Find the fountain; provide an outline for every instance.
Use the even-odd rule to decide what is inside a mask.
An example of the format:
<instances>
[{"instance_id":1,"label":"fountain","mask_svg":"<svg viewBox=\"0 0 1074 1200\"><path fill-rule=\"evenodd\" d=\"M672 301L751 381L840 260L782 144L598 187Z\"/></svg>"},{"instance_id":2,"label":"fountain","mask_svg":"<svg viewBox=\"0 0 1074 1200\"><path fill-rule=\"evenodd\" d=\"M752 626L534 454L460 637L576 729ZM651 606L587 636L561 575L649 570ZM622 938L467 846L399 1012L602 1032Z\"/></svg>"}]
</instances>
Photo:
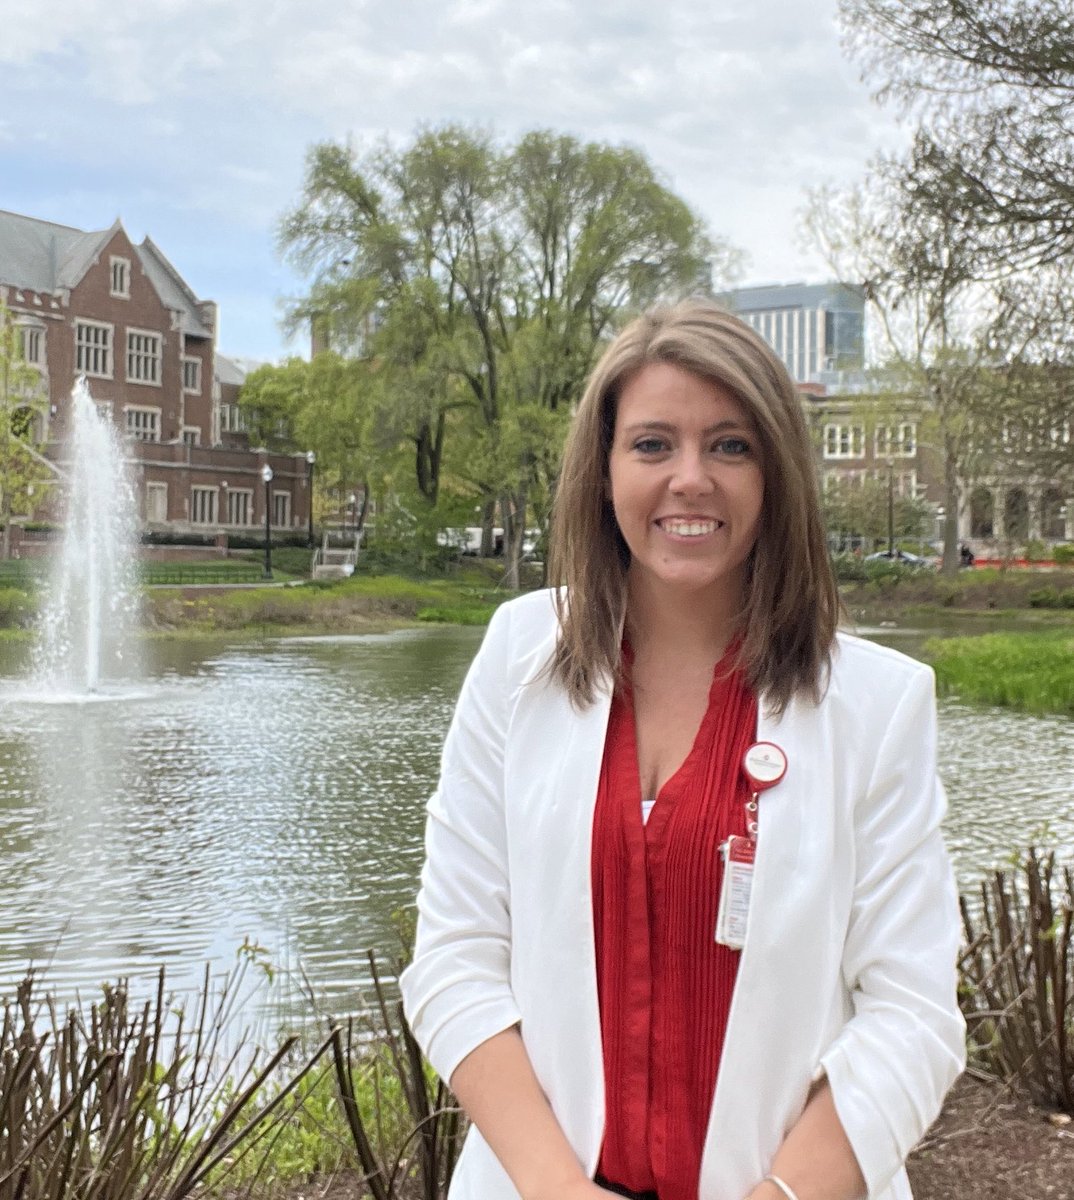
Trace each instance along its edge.
<instances>
[{"instance_id":1,"label":"fountain","mask_svg":"<svg viewBox=\"0 0 1074 1200\"><path fill-rule=\"evenodd\" d=\"M34 688L54 699L83 699L107 693L115 683L138 675L132 637L138 612L134 552L137 534L136 495L124 463L122 444L110 419L99 414L84 377L74 387L67 443L68 460L62 543L52 568L46 603L41 615L33 662Z\"/></svg>"}]
</instances>

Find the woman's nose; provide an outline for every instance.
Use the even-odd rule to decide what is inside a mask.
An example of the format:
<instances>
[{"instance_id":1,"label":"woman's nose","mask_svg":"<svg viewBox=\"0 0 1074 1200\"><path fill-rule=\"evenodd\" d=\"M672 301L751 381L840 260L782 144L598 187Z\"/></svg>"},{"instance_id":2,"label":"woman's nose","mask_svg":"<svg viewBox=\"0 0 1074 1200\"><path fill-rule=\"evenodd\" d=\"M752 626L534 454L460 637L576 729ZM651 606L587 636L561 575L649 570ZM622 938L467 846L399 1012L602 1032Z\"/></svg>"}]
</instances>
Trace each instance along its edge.
<instances>
[{"instance_id":1,"label":"woman's nose","mask_svg":"<svg viewBox=\"0 0 1074 1200\"><path fill-rule=\"evenodd\" d=\"M672 492L687 494L705 494L712 490L714 485L705 457L700 451L684 449L676 458L673 475L670 484Z\"/></svg>"}]
</instances>

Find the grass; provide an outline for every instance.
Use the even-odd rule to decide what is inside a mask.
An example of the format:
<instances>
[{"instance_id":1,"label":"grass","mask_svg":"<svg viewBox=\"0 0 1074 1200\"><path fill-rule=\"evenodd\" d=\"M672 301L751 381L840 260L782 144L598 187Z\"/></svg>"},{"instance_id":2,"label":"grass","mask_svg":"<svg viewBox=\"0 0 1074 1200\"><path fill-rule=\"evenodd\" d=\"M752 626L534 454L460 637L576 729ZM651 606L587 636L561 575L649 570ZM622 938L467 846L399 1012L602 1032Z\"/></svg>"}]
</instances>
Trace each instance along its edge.
<instances>
[{"instance_id":1,"label":"grass","mask_svg":"<svg viewBox=\"0 0 1074 1200\"><path fill-rule=\"evenodd\" d=\"M343 581L319 581L286 588L253 588L228 592L186 593L168 590L155 591L146 597L148 623L152 629L197 632L256 630L261 633L292 632L300 628L308 632L372 632L422 621L469 625L486 623L497 605L509 595L480 578L414 580L395 575L355 576Z\"/></svg>"},{"instance_id":2,"label":"grass","mask_svg":"<svg viewBox=\"0 0 1074 1200\"><path fill-rule=\"evenodd\" d=\"M990 633L977 636L930 640L924 649L936 671L938 683L942 691L964 700L1001 706L1039 714L1048 713L1074 715L1074 630L1068 628L1017 633Z\"/></svg>"}]
</instances>

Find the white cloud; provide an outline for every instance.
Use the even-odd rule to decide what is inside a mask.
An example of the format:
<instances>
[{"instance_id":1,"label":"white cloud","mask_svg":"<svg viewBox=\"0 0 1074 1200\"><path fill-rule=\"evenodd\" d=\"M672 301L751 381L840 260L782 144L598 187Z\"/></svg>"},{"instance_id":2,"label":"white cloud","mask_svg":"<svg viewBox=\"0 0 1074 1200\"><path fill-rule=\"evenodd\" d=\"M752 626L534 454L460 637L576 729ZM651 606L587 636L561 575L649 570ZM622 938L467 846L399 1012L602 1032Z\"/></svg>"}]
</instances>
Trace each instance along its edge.
<instances>
[{"instance_id":1,"label":"white cloud","mask_svg":"<svg viewBox=\"0 0 1074 1200\"><path fill-rule=\"evenodd\" d=\"M1 182L0 207L36 204L81 192L79 212L40 214L78 223L96 195L105 225L117 211L134 212L156 239L162 225L180 242L161 245L182 269L204 239L219 238L233 260L229 266L269 285L273 227L299 190L305 149L312 140L349 137L360 147L387 136L401 143L422 123L470 121L512 137L534 127L561 129L589 139L631 144L645 150L663 176L721 232L753 252L756 273L781 273L780 264L807 263L794 246L795 215L804 185L858 175L871 149L898 138L892 122L872 107L852 68L840 58L833 18L835 0L754 0L750 5L702 0L478 0L81 0L28 7L24 0L0 0L0 63L5 64L4 154L19 130L18 187ZM240 232L262 256L238 261Z\"/></svg>"}]
</instances>

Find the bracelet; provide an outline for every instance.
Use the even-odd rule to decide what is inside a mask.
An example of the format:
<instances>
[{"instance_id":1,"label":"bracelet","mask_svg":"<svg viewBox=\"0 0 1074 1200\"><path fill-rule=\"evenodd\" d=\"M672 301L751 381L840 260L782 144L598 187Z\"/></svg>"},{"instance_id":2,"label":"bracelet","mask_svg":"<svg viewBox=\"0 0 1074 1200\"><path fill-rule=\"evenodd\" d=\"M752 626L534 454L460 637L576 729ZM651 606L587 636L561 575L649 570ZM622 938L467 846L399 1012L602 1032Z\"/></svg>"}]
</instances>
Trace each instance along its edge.
<instances>
[{"instance_id":1,"label":"bracelet","mask_svg":"<svg viewBox=\"0 0 1074 1200\"><path fill-rule=\"evenodd\" d=\"M783 1179L776 1175L769 1173L764 1178L764 1182L770 1182L781 1191L787 1200L800 1200L795 1192Z\"/></svg>"}]
</instances>

